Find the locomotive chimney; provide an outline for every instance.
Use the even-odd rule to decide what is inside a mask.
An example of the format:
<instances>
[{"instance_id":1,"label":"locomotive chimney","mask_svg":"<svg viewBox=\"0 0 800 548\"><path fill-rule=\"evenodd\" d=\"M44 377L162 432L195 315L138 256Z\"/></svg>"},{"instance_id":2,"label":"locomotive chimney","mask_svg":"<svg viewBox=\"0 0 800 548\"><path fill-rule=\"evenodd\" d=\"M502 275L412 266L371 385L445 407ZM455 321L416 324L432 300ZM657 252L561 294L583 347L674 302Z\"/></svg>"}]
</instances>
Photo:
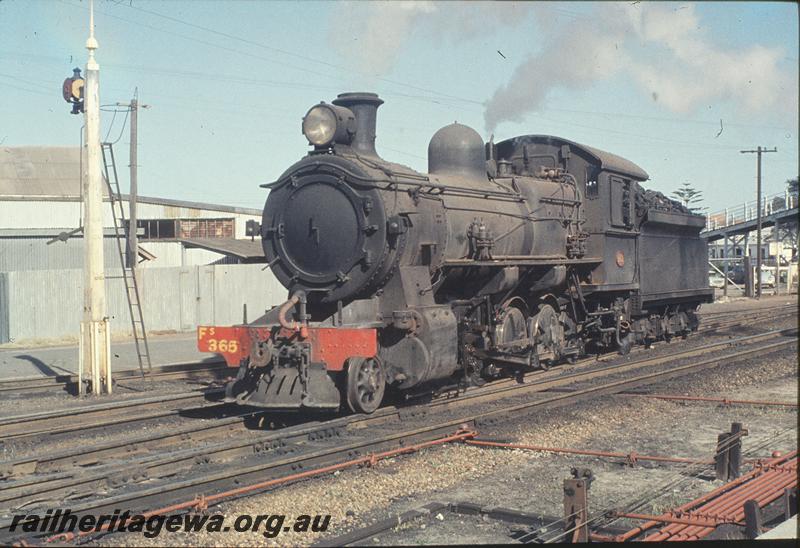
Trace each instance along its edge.
<instances>
[{"instance_id":1,"label":"locomotive chimney","mask_svg":"<svg viewBox=\"0 0 800 548\"><path fill-rule=\"evenodd\" d=\"M374 93L362 92L340 93L333 102L334 105L346 107L352 111L356 120L356 132L351 146L360 154L367 156L378 157L375 149L376 129L376 115L377 109L384 101Z\"/></svg>"}]
</instances>

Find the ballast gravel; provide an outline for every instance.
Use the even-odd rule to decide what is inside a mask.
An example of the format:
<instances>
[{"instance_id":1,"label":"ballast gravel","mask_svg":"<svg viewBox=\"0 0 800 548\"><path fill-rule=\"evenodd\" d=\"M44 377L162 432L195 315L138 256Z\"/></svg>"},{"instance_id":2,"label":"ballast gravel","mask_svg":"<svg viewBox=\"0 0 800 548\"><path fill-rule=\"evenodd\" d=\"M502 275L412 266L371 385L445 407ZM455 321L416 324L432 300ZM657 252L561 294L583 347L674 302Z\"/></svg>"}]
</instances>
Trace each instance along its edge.
<instances>
[{"instance_id":1,"label":"ballast gravel","mask_svg":"<svg viewBox=\"0 0 800 548\"><path fill-rule=\"evenodd\" d=\"M590 491L590 508L595 510L623 506L639 499L646 502L640 511L659 512L689 500L721 484L707 477L686 474L690 466L640 464L632 468L615 460L520 450L490 449L454 444L379 462L375 466L346 470L223 504L208 511L225 514L228 525L239 515L285 514L287 526L300 514L331 514L326 533L283 531L275 538L266 538L262 532L190 533L164 533L150 540L136 533L118 534L94 540L93 544L115 546L306 546L322 538L332 538L434 501L464 501L556 516L562 514L562 484L572 466L590 468L596 476ZM493 430L479 433L481 437L527 444L645 454L710 458L719 432L729 430L731 422L743 422L751 434L743 440L746 457L768 456L773 450L787 451L797 447L797 410L754 406L728 406L712 403L666 401L651 398L619 395L602 397L578 405L521 417ZM797 347L721 368L716 368L649 387L653 392L735 398L797 401ZM446 512L410 522L365 540L362 545L511 543L524 527Z\"/></svg>"}]
</instances>

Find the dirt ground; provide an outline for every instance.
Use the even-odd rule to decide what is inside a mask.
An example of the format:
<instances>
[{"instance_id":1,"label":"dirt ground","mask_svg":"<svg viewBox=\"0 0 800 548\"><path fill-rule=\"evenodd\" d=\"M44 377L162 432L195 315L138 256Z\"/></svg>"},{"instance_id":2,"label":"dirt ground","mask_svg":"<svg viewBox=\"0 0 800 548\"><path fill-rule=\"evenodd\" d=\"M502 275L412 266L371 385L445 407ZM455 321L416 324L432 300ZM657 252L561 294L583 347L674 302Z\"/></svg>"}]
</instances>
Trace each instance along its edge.
<instances>
[{"instance_id":1,"label":"dirt ground","mask_svg":"<svg viewBox=\"0 0 800 548\"><path fill-rule=\"evenodd\" d=\"M596 478L590 490L590 509L594 516L609 508L625 507L639 499L649 499L638 511L654 513L679 505L717 487L721 483L699 472L704 466L673 464L627 466L615 460L519 450L490 449L461 445L451 445L381 462L371 468L347 471L225 504L211 511L225 514L230 521L242 514L287 514L287 521L300 514L332 514L327 532L321 535L288 531L268 540L260 532L232 533L173 533L148 540L137 534L116 535L95 541L102 545L188 545L211 546L304 545L338 536L435 501L473 503L484 507L495 506L558 517L562 514L563 495L562 486L572 467L591 468ZM713 454L718 433L729 430L732 422L742 422L749 431L743 446L745 458L768 456L773 450L787 451L797 447L797 409L753 406L725 406L712 403L689 403L619 395L548 411L479 434L484 438L538 445L708 459ZM796 347L756 359L739 362L650 387L654 392L797 402L798 380ZM365 539L362 545L460 544L512 543L525 527L442 511ZM616 522L617 527L627 527L632 523Z\"/></svg>"}]
</instances>

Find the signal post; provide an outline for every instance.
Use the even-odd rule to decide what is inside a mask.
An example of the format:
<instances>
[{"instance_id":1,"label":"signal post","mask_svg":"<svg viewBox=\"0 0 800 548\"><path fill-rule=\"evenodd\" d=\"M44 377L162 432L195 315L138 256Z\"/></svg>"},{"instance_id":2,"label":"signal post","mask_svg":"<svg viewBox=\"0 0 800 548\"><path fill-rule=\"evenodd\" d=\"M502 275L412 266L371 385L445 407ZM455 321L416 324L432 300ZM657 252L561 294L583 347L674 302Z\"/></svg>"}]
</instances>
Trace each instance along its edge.
<instances>
[{"instance_id":1,"label":"signal post","mask_svg":"<svg viewBox=\"0 0 800 548\"><path fill-rule=\"evenodd\" d=\"M79 394L87 393L85 382L89 381L92 394L112 393L109 320L106 315L102 208L103 198L101 166L99 79L99 66L94 57L94 51L99 47L94 35L93 3L90 1L90 35L86 43L88 55L84 93L85 133L84 170L82 184L84 208L84 300L83 319L81 323L79 353Z\"/></svg>"}]
</instances>

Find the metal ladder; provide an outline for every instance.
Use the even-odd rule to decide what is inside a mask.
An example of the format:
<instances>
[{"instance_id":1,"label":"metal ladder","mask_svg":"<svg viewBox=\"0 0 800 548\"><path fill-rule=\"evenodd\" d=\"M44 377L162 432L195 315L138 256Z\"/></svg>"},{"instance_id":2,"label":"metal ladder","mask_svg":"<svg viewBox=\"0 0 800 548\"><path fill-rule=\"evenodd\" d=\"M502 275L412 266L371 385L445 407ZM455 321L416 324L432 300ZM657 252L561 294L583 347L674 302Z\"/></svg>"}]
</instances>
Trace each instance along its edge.
<instances>
[{"instance_id":1,"label":"metal ladder","mask_svg":"<svg viewBox=\"0 0 800 548\"><path fill-rule=\"evenodd\" d=\"M137 228L127 226L112 145L110 142L102 142L101 148L104 172L104 176L107 186L112 209L112 214L121 268L123 273L122 277L125 283L127 299L140 372L144 378L144 366L146 362L148 373L152 371L150 352L143 317L137 280L133 269L128 267L126 263L126 250L128 238L128 230ZM133 261L138 261L138 250L134 250Z\"/></svg>"}]
</instances>

